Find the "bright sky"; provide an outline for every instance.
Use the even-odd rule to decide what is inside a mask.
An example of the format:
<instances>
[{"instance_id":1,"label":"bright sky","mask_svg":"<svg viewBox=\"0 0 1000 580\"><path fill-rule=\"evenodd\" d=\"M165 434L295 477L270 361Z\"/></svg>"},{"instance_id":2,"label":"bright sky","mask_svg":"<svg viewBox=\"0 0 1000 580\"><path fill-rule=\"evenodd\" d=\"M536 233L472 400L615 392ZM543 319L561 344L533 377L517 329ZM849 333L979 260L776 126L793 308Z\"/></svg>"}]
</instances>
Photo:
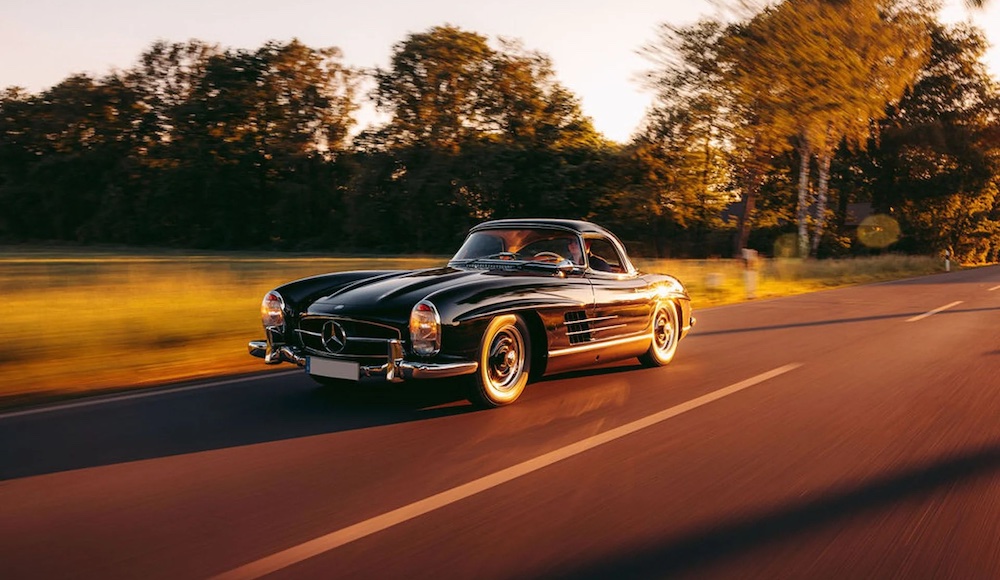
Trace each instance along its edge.
<instances>
[{"instance_id":1,"label":"bright sky","mask_svg":"<svg viewBox=\"0 0 1000 580\"><path fill-rule=\"evenodd\" d=\"M129 68L157 38L175 42L197 39L231 48L257 49L269 40L287 41L296 38L314 48L333 46L341 48L346 64L366 67L387 66L393 45L414 32L423 32L435 25L450 24L494 38L498 36L520 39L528 49L541 51L553 60L560 81L580 98L585 113L594 120L595 127L611 140L626 141L639 124L652 96L635 79L649 65L636 51L654 38L658 23L686 24L714 11L709 0L285 0L177 0L158 2L127 0L4 0L0 29L0 88L16 85L37 93L78 72L101 77L114 68ZM986 57L994 76L1000 80L1000 0L992 0L987 11L966 11L959 0L948 0L943 18L949 22L968 18L985 30L994 46Z\"/></svg>"}]
</instances>

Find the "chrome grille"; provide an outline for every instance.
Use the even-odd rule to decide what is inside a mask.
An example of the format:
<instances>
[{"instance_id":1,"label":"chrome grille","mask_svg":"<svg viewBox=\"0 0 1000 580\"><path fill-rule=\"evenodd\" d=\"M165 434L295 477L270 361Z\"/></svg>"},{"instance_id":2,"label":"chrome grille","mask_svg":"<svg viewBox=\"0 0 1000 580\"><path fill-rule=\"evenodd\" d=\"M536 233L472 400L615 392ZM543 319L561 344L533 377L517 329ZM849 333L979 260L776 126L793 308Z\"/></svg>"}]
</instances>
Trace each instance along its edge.
<instances>
[{"instance_id":1,"label":"chrome grille","mask_svg":"<svg viewBox=\"0 0 1000 580\"><path fill-rule=\"evenodd\" d=\"M396 327L348 318L323 316L308 316L301 319L296 331L304 347L313 353L326 356L376 358L385 359L387 355L387 342L391 339L401 340L401 332Z\"/></svg>"}]
</instances>

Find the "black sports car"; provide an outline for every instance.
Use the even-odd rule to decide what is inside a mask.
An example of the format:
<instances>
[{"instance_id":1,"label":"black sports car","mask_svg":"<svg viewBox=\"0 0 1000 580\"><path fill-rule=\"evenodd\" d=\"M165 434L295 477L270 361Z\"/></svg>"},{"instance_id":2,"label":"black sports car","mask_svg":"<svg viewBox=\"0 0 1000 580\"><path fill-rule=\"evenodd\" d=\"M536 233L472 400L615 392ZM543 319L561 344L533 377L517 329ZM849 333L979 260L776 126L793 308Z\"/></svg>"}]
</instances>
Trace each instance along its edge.
<instances>
[{"instance_id":1,"label":"black sports car","mask_svg":"<svg viewBox=\"0 0 1000 580\"><path fill-rule=\"evenodd\" d=\"M606 229L585 221L553 219L511 219L486 222L473 228L460 249L445 267L412 271L358 271L326 274L291 282L267 293L260 308L267 340L249 342L249 352L271 364L290 362L304 367L307 373L322 384L372 379L388 381L466 376L470 402L487 408L513 403L531 378L636 356L644 366L666 366L674 357L678 343L694 325L689 296L680 281L670 276L640 273L631 263L621 242Z\"/></svg>"}]
</instances>

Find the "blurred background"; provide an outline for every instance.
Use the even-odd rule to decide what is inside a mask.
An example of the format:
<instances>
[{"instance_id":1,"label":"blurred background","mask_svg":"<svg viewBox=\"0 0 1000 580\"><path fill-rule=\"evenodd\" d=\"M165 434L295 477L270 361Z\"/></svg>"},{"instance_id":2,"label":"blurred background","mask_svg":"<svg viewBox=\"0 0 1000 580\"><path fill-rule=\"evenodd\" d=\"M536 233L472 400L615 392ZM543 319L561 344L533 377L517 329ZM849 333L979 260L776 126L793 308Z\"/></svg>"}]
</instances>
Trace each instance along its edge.
<instances>
[{"instance_id":1,"label":"blurred background","mask_svg":"<svg viewBox=\"0 0 1000 580\"><path fill-rule=\"evenodd\" d=\"M10 401L25 394L176 380L261 369L245 352L245 341L259 336L258 305L263 292L289 279L340 269L442 265L472 225L490 218L545 216L590 219L617 233L646 270L676 273L692 290L696 308L744 299L745 248L760 255L758 297L941 270L944 258L970 266L1000 259L1000 94L991 39L1000 36L997 3L969 7L912 0L797 0L723 3L601 2L366 3L362 6L251 2L175 3L154 8L110 0L66 7L14 0L0 26L5 58L0 79L0 294L6 307L0 377Z\"/></svg>"}]
</instances>

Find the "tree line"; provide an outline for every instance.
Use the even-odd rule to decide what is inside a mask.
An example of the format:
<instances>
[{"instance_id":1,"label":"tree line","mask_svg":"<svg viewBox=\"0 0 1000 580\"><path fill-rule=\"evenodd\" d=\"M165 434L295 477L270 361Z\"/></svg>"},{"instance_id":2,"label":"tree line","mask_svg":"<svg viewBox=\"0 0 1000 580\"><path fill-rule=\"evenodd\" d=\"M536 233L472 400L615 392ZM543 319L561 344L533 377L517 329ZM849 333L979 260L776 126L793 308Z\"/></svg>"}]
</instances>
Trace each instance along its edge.
<instances>
[{"instance_id":1,"label":"tree line","mask_svg":"<svg viewBox=\"0 0 1000 580\"><path fill-rule=\"evenodd\" d=\"M805 256L840 256L882 251L943 252L974 263L1000 258L1000 93L981 61L987 45L981 31L966 25L944 27L920 0L786 0L722 20L705 20L686 26L661 25L654 41L640 48L651 64L645 74L655 102L627 144L609 141L596 131L574 95L558 81L552 60L514 40L493 39L446 24L407 37L394 45L388 66L365 71L346 66L337 48L312 48L298 41L270 42L255 50L225 48L200 41L153 43L131 67L99 78L76 74L37 94L10 86L0 98L0 240L10 243L50 241L205 248L447 253L455 249L470 226L487 219L530 216L583 218L607 225L643 255L669 257L731 256L742 247ZM368 99L386 121L358 131L357 112ZM858 228L849 214L862 203L881 218Z\"/></svg>"}]
</instances>

